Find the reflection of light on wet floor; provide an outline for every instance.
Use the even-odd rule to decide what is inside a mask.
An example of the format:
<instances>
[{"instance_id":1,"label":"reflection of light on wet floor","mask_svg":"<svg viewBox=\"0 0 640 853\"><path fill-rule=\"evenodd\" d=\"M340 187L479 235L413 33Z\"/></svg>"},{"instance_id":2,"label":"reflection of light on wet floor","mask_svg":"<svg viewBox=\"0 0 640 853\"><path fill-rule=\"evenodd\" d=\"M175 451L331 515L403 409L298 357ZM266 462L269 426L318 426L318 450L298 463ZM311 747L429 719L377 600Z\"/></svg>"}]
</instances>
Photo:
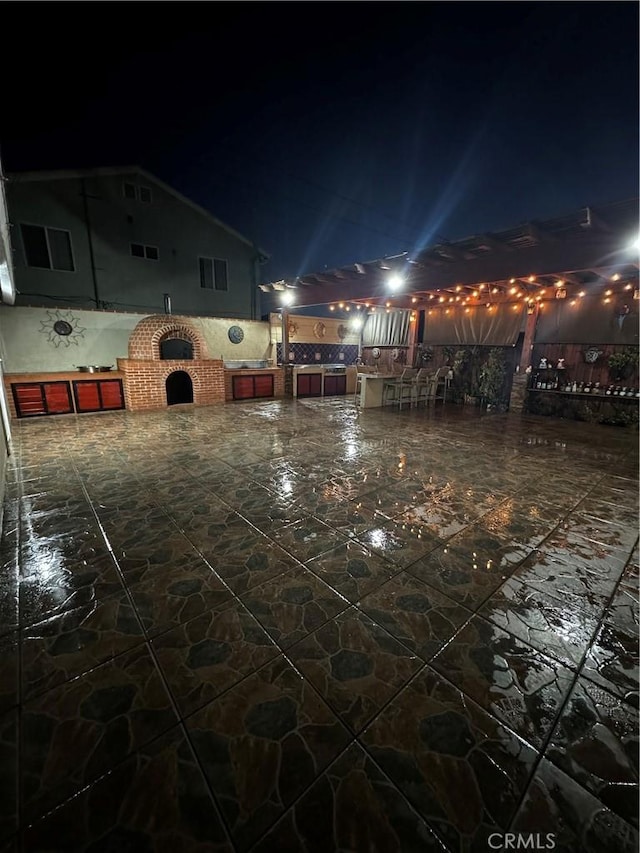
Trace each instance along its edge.
<instances>
[{"instance_id":1,"label":"reflection of light on wet floor","mask_svg":"<svg viewBox=\"0 0 640 853\"><path fill-rule=\"evenodd\" d=\"M293 493L293 484L291 480L287 478L282 478L280 485L280 489L283 495L289 495Z\"/></svg>"}]
</instances>

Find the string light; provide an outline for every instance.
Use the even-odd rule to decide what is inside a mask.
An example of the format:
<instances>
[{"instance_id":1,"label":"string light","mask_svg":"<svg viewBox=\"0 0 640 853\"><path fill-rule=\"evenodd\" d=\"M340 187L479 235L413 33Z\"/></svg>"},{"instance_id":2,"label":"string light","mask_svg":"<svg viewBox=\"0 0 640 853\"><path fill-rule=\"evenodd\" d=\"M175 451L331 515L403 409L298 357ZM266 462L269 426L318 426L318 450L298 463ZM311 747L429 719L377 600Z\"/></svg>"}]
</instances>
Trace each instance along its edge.
<instances>
[{"instance_id":1,"label":"string light","mask_svg":"<svg viewBox=\"0 0 640 853\"><path fill-rule=\"evenodd\" d=\"M626 285L624 289L626 291L630 291L632 288L632 283L631 285L630 283Z\"/></svg>"},{"instance_id":2,"label":"string light","mask_svg":"<svg viewBox=\"0 0 640 853\"><path fill-rule=\"evenodd\" d=\"M458 287L457 285L455 289L457 293L461 291L461 287L459 284Z\"/></svg>"},{"instance_id":3,"label":"string light","mask_svg":"<svg viewBox=\"0 0 640 853\"><path fill-rule=\"evenodd\" d=\"M342 309L344 308L344 303L342 302L341 301L338 305L339 308Z\"/></svg>"},{"instance_id":4,"label":"string light","mask_svg":"<svg viewBox=\"0 0 640 853\"><path fill-rule=\"evenodd\" d=\"M510 284L514 285L516 280L515 278L511 278L510 280Z\"/></svg>"},{"instance_id":5,"label":"string light","mask_svg":"<svg viewBox=\"0 0 640 853\"><path fill-rule=\"evenodd\" d=\"M334 311L335 310L335 306L334 305L330 305L329 308L330 311Z\"/></svg>"},{"instance_id":6,"label":"string light","mask_svg":"<svg viewBox=\"0 0 640 853\"><path fill-rule=\"evenodd\" d=\"M586 294L585 291L580 291L578 294L579 297L581 298L585 297Z\"/></svg>"},{"instance_id":7,"label":"string light","mask_svg":"<svg viewBox=\"0 0 640 853\"><path fill-rule=\"evenodd\" d=\"M530 276L528 279L528 280L530 283L534 283L535 281L535 276Z\"/></svg>"},{"instance_id":8,"label":"string light","mask_svg":"<svg viewBox=\"0 0 640 853\"><path fill-rule=\"evenodd\" d=\"M603 300L605 304L606 303L610 303L611 301L611 299L607 297Z\"/></svg>"},{"instance_id":9,"label":"string light","mask_svg":"<svg viewBox=\"0 0 640 853\"><path fill-rule=\"evenodd\" d=\"M511 295L515 295L517 292L517 288L513 287L509 291Z\"/></svg>"},{"instance_id":10,"label":"string light","mask_svg":"<svg viewBox=\"0 0 640 853\"><path fill-rule=\"evenodd\" d=\"M612 281L617 281L620 279L620 275L617 273L612 276Z\"/></svg>"},{"instance_id":11,"label":"string light","mask_svg":"<svg viewBox=\"0 0 640 853\"><path fill-rule=\"evenodd\" d=\"M442 303L444 302L444 297L440 296L442 297L439 297L439 302Z\"/></svg>"},{"instance_id":12,"label":"string light","mask_svg":"<svg viewBox=\"0 0 640 853\"><path fill-rule=\"evenodd\" d=\"M612 291L609 289L605 291L605 296L607 296L607 297L612 295Z\"/></svg>"}]
</instances>

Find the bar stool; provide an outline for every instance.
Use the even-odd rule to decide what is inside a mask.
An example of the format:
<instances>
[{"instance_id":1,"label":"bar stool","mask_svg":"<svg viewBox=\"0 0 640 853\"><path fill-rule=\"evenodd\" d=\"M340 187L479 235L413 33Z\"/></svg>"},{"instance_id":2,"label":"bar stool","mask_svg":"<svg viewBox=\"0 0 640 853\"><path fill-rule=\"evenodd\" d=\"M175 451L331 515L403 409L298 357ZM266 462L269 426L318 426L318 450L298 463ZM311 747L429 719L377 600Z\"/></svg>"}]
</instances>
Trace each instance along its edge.
<instances>
[{"instance_id":1,"label":"bar stool","mask_svg":"<svg viewBox=\"0 0 640 853\"><path fill-rule=\"evenodd\" d=\"M430 387L430 379L426 368L420 368L413 381L414 385L414 401L416 406L421 402L427 403Z\"/></svg>"}]
</instances>

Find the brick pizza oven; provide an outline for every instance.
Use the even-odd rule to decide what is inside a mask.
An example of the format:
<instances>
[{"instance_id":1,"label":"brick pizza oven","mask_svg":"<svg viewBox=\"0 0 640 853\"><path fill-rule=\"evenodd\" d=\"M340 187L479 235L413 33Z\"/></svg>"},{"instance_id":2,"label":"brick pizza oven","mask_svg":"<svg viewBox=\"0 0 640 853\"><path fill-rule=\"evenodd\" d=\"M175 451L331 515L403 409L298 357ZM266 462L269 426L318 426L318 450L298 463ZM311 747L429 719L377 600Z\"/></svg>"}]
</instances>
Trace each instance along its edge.
<instances>
[{"instance_id":1,"label":"brick pizza oven","mask_svg":"<svg viewBox=\"0 0 640 853\"><path fill-rule=\"evenodd\" d=\"M117 358L118 369L123 374L126 406L129 410L159 409L175 402L192 402L197 405L205 405L225 401L225 380L223 360L209 358L207 347L201 334L187 317L162 314L145 317L137 324L130 337L128 347L128 359ZM162 358L161 345L168 340L184 341L193 354L193 358L170 359Z\"/></svg>"}]
</instances>

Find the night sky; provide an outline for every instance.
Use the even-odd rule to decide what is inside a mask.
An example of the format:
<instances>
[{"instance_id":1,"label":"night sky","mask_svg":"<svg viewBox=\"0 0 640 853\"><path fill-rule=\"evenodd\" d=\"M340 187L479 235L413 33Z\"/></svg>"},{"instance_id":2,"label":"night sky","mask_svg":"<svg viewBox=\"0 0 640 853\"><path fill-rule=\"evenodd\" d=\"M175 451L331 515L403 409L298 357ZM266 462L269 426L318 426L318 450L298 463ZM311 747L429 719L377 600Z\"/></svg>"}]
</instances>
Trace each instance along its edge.
<instances>
[{"instance_id":1,"label":"night sky","mask_svg":"<svg viewBox=\"0 0 640 853\"><path fill-rule=\"evenodd\" d=\"M638 5L632 2L512 3L333 2L325 3L4 3L4 84L0 139L5 170L64 168L140 164L258 244L272 256L262 276L265 282L404 251L413 253L425 245L570 212L582 206L631 198L638 194Z\"/></svg>"}]
</instances>

